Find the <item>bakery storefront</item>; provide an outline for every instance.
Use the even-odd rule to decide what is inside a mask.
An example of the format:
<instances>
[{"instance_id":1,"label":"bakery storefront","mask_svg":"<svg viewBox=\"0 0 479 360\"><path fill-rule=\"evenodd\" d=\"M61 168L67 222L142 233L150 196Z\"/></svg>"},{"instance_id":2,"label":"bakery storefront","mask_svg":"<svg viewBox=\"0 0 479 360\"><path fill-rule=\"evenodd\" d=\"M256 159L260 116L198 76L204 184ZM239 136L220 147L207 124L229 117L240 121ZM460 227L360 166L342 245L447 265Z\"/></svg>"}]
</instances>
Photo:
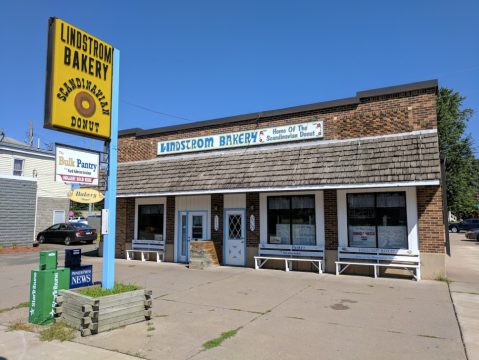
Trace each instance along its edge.
<instances>
[{"instance_id":1,"label":"bakery storefront","mask_svg":"<svg viewBox=\"0 0 479 360\"><path fill-rule=\"evenodd\" d=\"M212 241L221 265L254 267L260 248L277 247L323 251L324 271L334 273L339 251L352 247L360 252L420 254L422 278L433 278L444 273L445 256L440 161L439 157L436 112L437 80L358 92L355 97L245 115L146 130L137 128L119 131L118 165L116 257L124 259L134 240L165 240L165 262L189 263L191 242ZM318 271L313 262L294 261L290 270ZM371 274L371 268L351 266L343 272ZM385 269L380 274L398 274L405 270ZM281 267L281 261L269 261L264 267Z\"/></svg>"}]
</instances>

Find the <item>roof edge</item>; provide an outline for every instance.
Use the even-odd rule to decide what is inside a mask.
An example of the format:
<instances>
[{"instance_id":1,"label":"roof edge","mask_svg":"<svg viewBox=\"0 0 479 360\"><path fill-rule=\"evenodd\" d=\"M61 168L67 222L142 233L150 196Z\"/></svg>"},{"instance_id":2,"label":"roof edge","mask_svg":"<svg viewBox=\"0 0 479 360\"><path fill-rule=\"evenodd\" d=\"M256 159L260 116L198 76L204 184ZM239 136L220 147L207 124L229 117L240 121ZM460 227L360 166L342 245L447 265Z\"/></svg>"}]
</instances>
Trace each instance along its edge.
<instances>
[{"instance_id":1,"label":"roof edge","mask_svg":"<svg viewBox=\"0 0 479 360\"><path fill-rule=\"evenodd\" d=\"M119 136L133 135L137 137L142 136L188 129L204 127L262 118L267 117L284 115L307 111L317 110L341 106L354 105L359 104L361 98L384 95L394 93L411 91L428 88L438 88L438 79L430 80L412 83L357 92L355 97L346 98L321 102L267 111L258 112L215 119L176 125L156 128L144 130L140 128L132 128L118 131Z\"/></svg>"}]
</instances>

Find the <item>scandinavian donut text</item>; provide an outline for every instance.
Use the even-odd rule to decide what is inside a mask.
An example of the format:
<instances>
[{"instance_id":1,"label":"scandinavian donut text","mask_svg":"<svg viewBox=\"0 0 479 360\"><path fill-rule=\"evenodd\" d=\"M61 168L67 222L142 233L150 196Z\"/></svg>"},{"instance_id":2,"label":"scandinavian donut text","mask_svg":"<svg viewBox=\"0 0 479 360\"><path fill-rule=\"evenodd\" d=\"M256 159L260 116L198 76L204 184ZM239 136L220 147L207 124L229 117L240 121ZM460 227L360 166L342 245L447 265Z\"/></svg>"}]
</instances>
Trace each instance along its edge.
<instances>
[{"instance_id":1,"label":"scandinavian donut text","mask_svg":"<svg viewBox=\"0 0 479 360\"><path fill-rule=\"evenodd\" d=\"M112 46L73 26L57 18L49 18L49 38L47 62L47 79L45 119L45 127L59 130L99 139L110 139L113 54L114 50Z\"/></svg>"}]
</instances>

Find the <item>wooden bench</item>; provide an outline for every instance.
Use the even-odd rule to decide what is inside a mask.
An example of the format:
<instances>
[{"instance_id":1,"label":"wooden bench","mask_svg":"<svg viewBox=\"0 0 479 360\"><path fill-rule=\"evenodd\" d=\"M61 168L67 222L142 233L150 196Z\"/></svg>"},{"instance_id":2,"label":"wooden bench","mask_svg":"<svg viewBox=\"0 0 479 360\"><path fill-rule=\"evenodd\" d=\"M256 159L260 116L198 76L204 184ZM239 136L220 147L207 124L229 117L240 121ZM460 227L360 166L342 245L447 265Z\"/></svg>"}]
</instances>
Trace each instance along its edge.
<instances>
[{"instance_id":1,"label":"wooden bench","mask_svg":"<svg viewBox=\"0 0 479 360\"><path fill-rule=\"evenodd\" d=\"M338 250L338 261L336 261L336 275L341 274L349 265L374 266L374 277L379 276L379 267L386 267L403 268L409 272L417 282L421 279L420 256L420 252L411 250L397 249L365 248L341 247ZM413 271L409 269L415 269L415 275ZM342 268L342 264L347 266Z\"/></svg>"},{"instance_id":2,"label":"wooden bench","mask_svg":"<svg viewBox=\"0 0 479 360\"><path fill-rule=\"evenodd\" d=\"M318 270L320 275L324 270L324 247L319 246L293 245L259 244L258 256L254 256L255 262L255 269L259 269L269 260L280 260L285 262L285 270L288 271L292 270L292 261L305 262L311 262Z\"/></svg>"},{"instance_id":3,"label":"wooden bench","mask_svg":"<svg viewBox=\"0 0 479 360\"><path fill-rule=\"evenodd\" d=\"M132 240L132 250L126 250L127 254L127 260L131 260L130 253L141 252L141 261L145 261L145 252L147 255L147 260L151 259L149 258L150 253L156 253L157 258L157 262L164 261L165 247L165 240ZM159 259L161 255L161 260Z\"/></svg>"}]
</instances>

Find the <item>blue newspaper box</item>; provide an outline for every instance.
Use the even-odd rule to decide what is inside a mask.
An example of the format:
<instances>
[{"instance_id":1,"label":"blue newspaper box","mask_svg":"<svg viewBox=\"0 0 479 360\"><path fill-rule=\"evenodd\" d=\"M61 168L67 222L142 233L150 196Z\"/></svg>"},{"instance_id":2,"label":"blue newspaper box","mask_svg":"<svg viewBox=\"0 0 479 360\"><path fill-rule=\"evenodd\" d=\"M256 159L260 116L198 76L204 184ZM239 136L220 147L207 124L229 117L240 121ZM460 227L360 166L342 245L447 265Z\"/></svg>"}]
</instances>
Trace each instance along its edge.
<instances>
[{"instance_id":1,"label":"blue newspaper box","mask_svg":"<svg viewBox=\"0 0 479 360\"><path fill-rule=\"evenodd\" d=\"M70 270L70 289L82 287L91 286L92 284L92 280L93 276L92 271L92 265L82 265L74 269L72 267Z\"/></svg>"}]
</instances>

